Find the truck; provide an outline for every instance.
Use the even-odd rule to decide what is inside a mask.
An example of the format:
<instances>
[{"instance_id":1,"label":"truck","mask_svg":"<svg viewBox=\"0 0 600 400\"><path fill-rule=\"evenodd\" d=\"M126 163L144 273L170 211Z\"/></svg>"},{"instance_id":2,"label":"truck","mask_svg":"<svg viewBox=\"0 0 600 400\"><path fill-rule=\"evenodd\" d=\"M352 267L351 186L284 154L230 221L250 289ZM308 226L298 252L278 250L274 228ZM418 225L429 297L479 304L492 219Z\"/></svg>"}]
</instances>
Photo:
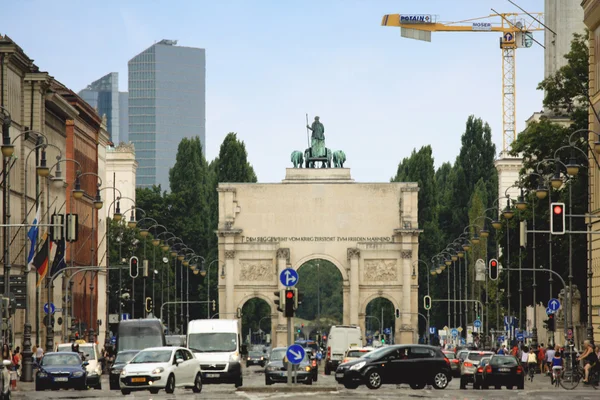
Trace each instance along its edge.
<instances>
[{"instance_id":1,"label":"truck","mask_svg":"<svg viewBox=\"0 0 600 400\"><path fill-rule=\"evenodd\" d=\"M205 384L234 384L236 388L242 386L243 382L241 364L242 343L241 338L241 319L200 319L189 321L187 335L187 345L194 355L200 362L202 379Z\"/></svg>"},{"instance_id":2,"label":"truck","mask_svg":"<svg viewBox=\"0 0 600 400\"><path fill-rule=\"evenodd\" d=\"M363 339L360 327L355 325L333 325L330 329L327 339L325 366L325 375L330 375L331 371L335 371L344 358L344 355L347 349L351 347L361 347L363 344Z\"/></svg>"}]
</instances>

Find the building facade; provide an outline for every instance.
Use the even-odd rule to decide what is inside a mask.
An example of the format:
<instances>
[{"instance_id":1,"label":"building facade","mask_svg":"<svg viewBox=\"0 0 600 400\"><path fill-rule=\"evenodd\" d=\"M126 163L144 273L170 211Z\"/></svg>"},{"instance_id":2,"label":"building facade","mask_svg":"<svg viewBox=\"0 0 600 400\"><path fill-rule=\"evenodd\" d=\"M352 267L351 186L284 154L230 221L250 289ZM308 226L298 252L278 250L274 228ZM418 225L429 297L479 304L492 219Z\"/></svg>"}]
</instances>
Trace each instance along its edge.
<instances>
[{"instance_id":1,"label":"building facade","mask_svg":"<svg viewBox=\"0 0 600 400\"><path fill-rule=\"evenodd\" d=\"M119 143L121 139L120 136L120 119L121 115L120 108L120 97L118 89L118 81L119 77L117 72L112 72L89 84L87 88L80 91L78 95L92 107L95 109L100 116L106 115L106 127L109 133L111 142Z\"/></svg>"},{"instance_id":2,"label":"building facade","mask_svg":"<svg viewBox=\"0 0 600 400\"><path fill-rule=\"evenodd\" d=\"M135 206L136 192L136 173L138 164L135 158L135 152L134 145L130 143L128 144L123 143L118 146L108 148L106 156L107 160L106 169L106 177L107 187L116 187L120 192L123 198L119 202L120 209L122 213L129 210ZM119 192L111 193L110 190L106 193L107 199L107 205L110 205L119 196ZM114 214L116 206L114 203L109 211L107 206L107 216ZM128 213L127 218L132 214Z\"/></svg>"},{"instance_id":3,"label":"building facade","mask_svg":"<svg viewBox=\"0 0 600 400\"><path fill-rule=\"evenodd\" d=\"M163 190L169 190L169 170L174 164L179 142L185 137L199 136L204 148L205 140L205 49L178 46L176 41L162 40L132 58L128 64L129 116L129 140L135 144L137 160L139 164L137 172L137 187L161 186Z\"/></svg>"},{"instance_id":4,"label":"building facade","mask_svg":"<svg viewBox=\"0 0 600 400\"><path fill-rule=\"evenodd\" d=\"M119 92L119 136L118 141L113 142L115 146L119 145L121 143L127 143L129 140L129 120L128 97L128 92Z\"/></svg>"},{"instance_id":5,"label":"building facade","mask_svg":"<svg viewBox=\"0 0 600 400\"><path fill-rule=\"evenodd\" d=\"M581 4L584 11L584 22L589 30L589 93L595 109L600 111L600 0L584 0ZM591 288L587 288L591 294L591 309L591 323L593 330L593 334L596 339L600 338L600 235L594 234L592 238L592 270L587 272L593 274ZM589 181L591 196L591 204L590 209L593 215L600 215L600 171L590 153L589 162ZM590 106L589 123L589 140L593 142L599 140L600 124ZM592 229L595 233L600 231L600 218L592 218Z\"/></svg>"}]
</instances>

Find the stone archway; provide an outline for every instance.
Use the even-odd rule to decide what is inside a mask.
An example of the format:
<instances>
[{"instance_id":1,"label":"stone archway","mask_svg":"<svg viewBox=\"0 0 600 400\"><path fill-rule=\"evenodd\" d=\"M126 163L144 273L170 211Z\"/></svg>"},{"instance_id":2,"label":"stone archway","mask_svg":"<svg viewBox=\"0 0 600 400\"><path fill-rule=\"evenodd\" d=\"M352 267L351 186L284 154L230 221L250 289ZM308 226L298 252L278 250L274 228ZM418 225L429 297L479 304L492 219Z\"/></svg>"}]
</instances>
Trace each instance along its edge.
<instances>
[{"instance_id":1,"label":"stone archway","mask_svg":"<svg viewBox=\"0 0 600 400\"><path fill-rule=\"evenodd\" d=\"M381 329L392 328L393 335L394 339L399 330L395 329L398 328L400 324L396 320L395 312L399 309L395 301L394 297L386 293L370 295L361 306L361 326L363 332L367 332L367 326L376 327L371 331L379 331L380 335L382 333ZM373 319L377 320L377 324L373 324Z\"/></svg>"},{"instance_id":2,"label":"stone archway","mask_svg":"<svg viewBox=\"0 0 600 400\"><path fill-rule=\"evenodd\" d=\"M287 328L282 314L277 312L273 302L275 292L283 288L278 277L285 268L298 269L303 263L316 258L331 261L342 274L344 303L343 324L361 325L367 299L384 293L392 297L392 303L403 312L396 324L396 341L400 343L415 342L417 327L414 317L417 313L418 263L416 263L418 252L417 197L418 188L416 183L355 183L350 177L349 168L318 168L313 169L287 169L285 181L279 184L220 183L218 188L219 204L218 246L221 269L219 284L219 311L222 318L234 313L243 298L260 296L268 299L276 318L274 345L287 345Z\"/></svg>"}]
</instances>

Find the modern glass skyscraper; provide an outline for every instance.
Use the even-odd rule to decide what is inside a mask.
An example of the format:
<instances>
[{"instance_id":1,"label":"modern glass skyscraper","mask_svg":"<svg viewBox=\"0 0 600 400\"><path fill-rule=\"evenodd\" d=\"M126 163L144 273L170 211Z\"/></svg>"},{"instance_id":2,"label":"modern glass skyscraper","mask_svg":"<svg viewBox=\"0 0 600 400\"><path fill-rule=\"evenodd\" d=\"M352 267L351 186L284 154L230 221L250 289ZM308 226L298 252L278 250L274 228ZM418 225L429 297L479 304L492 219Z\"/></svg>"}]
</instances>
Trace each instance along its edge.
<instances>
[{"instance_id":1,"label":"modern glass skyscraper","mask_svg":"<svg viewBox=\"0 0 600 400\"><path fill-rule=\"evenodd\" d=\"M205 49L177 46L177 41L162 40L132 58L128 63L129 105L129 140L134 143L138 165L136 182L138 187L148 187L159 184L163 190L169 190L169 171L175 162L178 145L184 137L199 136L204 148L205 141Z\"/></svg>"},{"instance_id":2,"label":"modern glass skyscraper","mask_svg":"<svg viewBox=\"0 0 600 400\"><path fill-rule=\"evenodd\" d=\"M118 72L112 72L93 82L85 89L81 90L78 95L91 106L97 109L99 115L106 115L107 121L107 129L113 143L118 144L120 140L120 125L119 120L120 116L119 107Z\"/></svg>"},{"instance_id":3,"label":"modern glass skyscraper","mask_svg":"<svg viewBox=\"0 0 600 400\"><path fill-rule=\"evenodd\" d=\"M128 111L129 113L128 104L128 92L119 92L119 136L120 142L128 142L129 140L128 136L129 126L128 127L129 122L129 118ZM119 143L114 143L117 145Z\"/></svg>"}]
</instances>

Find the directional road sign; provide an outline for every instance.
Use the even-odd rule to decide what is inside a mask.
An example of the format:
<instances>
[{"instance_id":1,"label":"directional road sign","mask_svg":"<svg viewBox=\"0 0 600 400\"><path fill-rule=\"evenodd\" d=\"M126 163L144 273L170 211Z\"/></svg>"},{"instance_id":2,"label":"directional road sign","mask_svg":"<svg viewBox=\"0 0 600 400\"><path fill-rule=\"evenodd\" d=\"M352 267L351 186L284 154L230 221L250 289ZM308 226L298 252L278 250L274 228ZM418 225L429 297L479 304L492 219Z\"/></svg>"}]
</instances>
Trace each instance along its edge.
<instances>
[{"instance_id":1,"label":"directional road sign","mask_svg":"<svg viewBox=\"0 0 600 400\"><path fill-rule=\"evenodd\" d=\"M521 332L520 332L516 334L516 339L519 341L523 341L524 339L524 334Z\"/></svg>"},{"instance_id":2,"label":"directional road sign","mask_svg":"<svg viewBox=\"0 0 600 400\"><path fill-rule=\"evenodd\" d=\"M498 339L497 337L498 342L502 342L506 339L505 338L504 336L498 336Z\"/></svg>"},{"instance_id":3,"label":"directional road sign","mask_svg":"<svg viewBox=\"0 0 600 400\"><path fill-rule=\"evenodd\" d=\"M295 286L298 282L299 276L298 278L298 274L294 269L290 268L286 268L281 272L280 277L280 281L283 285L287 287L291 287Z\"/></svg>"},{"instance_id":4,"label":"directional road sign","mask_svg":"<svg viewBox=\"0 0 600 400\"><path fill-rule=\"evenodd\" d=\"M480 328L481 326L481 320L477 319L478 320L475 320L473 325L475 326L473 327Z\"/></svg>"},{"instance_id":5,"label":"directional road sign","mask_svg":"<svg viewBox=\"0 0 600 400\"><path fill-rule=\"evenodd\" d=\"M549 300L548 304L548 308L553 311L556 312L560 307L560 303L557 299L553 298Z\"/></svg>"},{"instance_id":6,"label":"directional road sign","mask_svg":"<svg viewBox=\"0 0 600 400\"><path fill-rule=\"evenodd\" d=\"M453 337L457 337L458 335L458 330L454 328L451 331L452 338Z\"/></svg>"},{"instance_id":7,"label":"directional road sign","mask_svg":"<svg viewBox=\"0 0 600 400\"><path fill-rule=\"evenodd\" d=\"M55 313L55 307L53 303L45 303L43 307L45 313L48 314L48 313L53 314Z\"/></svg>"},{"instance_id":8,"label":"directional road sign","mask_svg":"<svg viewBox=\"0 0 600 400\"><path fill-rule=\"evenodd\" d=\"M304 358L305 356L305 352L304 348L300 345L296 344L289 346L286 352L286 357L288 361L295 365L300 363Z\"/></svg>"},{"instance_id":9,"label":"directional road sign","mask_svg":"<svg viewBox=\"0 0 600 400\"><path fill-rule=\"evenodd\" d=\"M383 334L390 335L391 333L391 329L389 328L385 328L383 332L385 333Z\"/></svg>"},{"instance_id":10,"label":"directional road sign","mask_svg":"<svg viewBox=\"0 0 600 400\"><path fill-rule=\"evenodd\" d=\"M554 314L555 314L555 311L551 309L550 308L549 306L547 309L546 307L546 313L547 315Z\"/></svg>"}]
</instances>

